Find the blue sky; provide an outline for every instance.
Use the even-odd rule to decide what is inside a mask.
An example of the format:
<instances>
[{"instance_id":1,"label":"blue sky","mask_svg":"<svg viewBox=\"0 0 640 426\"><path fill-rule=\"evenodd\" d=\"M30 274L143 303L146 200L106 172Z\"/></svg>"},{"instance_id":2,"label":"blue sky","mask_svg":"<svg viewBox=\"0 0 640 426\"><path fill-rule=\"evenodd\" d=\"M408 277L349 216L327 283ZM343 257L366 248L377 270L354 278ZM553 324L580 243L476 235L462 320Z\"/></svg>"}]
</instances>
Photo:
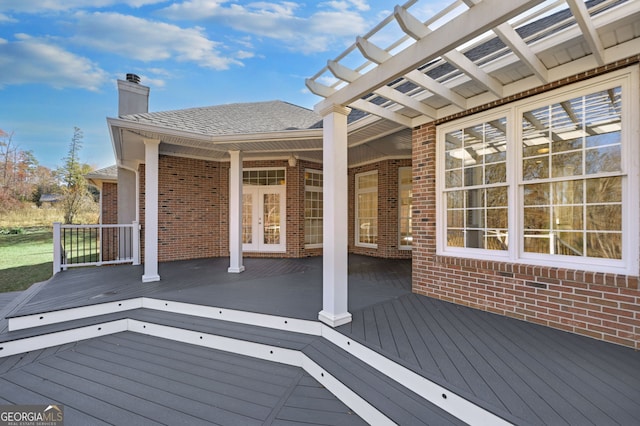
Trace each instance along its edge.
<instances>
[{"instance_id":1,"label":"blue sky","mask_svg":"<svg viewBox=\"0 0 640 426\"><path fill-rule=\"evenodd\" d=\"M188 0L180 1L144 0L0 0L0 129L14 133L13 140L22 150L32 150L41 164L52 168L61 164L76 125L84 131L84 145L80 159L96 167L103 167L114 163L105 117L117 116L116 80L131 72L141 75L141 83L151 87L150 112L218 104L279 99L310 108L321 99L305 90L304 79L313 75L354 41L356 36L365 33L391 13L394 3L383 0L335 0L312 2L216 0ZM437 0L422 0L431 5L444 4Z\"/></svg>"}]
</instances>

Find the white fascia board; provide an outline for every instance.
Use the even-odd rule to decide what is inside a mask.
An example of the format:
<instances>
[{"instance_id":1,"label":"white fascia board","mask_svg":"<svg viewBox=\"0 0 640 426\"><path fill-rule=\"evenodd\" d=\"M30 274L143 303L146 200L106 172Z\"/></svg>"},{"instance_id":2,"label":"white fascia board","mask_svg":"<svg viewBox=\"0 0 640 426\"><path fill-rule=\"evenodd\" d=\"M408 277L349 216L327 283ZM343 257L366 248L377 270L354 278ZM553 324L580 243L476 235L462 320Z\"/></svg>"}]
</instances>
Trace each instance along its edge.
<instances>
[{"instance_id":1,"label":"white fascia board","mask_svg":"<svg viewBox=\"0 0 640 426\"><path fill-rule=\"evenodd\" d=\"M413 70L432 59L441 56L506 21L535 6L545 0L512 0L508 2L501 0L485 0L476 6L456 17L377 67L364 74L352 83L341 89L315 106L315 111L322 111L334 105L342 105L347 106L356 100L395 79Z\"/></svg>"},{"instance_id":2,"label":"white fascia board","mask_svg":"<svg viewBox=\"0 0 640 426\"><path fill-rule=\"evenodd\" d=\"M322 129L307 129L272 132L223 135L206 135L199 133L169 128L147 123L138 123L120 119L110 119L115 127L116 126L128 129L156 133L174 137L199 140L215 144L251 142L262 141L279 140L322 139Z\"/></svg>"}]
</instances>

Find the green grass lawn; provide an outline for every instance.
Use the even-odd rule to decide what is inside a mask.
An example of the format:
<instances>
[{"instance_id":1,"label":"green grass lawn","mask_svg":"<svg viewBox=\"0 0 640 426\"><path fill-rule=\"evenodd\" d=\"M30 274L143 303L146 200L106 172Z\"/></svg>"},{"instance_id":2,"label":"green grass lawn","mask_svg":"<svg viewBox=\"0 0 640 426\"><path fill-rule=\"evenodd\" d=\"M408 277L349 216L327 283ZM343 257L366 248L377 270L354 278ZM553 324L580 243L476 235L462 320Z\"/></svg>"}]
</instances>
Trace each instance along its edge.
<instances>
[{"instance_id":1,"label":"green grass lawn","mask_svg":"<svg viewBox=\"0 0 640 426\"><path fill-rule=\"evenodd\" d=\"M52 272L53 244L52 230L39 228L27 230L23 233L19 234L0 235L0 292L18 291L26 289L32 284L51 278Z\"/></svg>"}]
</instances>

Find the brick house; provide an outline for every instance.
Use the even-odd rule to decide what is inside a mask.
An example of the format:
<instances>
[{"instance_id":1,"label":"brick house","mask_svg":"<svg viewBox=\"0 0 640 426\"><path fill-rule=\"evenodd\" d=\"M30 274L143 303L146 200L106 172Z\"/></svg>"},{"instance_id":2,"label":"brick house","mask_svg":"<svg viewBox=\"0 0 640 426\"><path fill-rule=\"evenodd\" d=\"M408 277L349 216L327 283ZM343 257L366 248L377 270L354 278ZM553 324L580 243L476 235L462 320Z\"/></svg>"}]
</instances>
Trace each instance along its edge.
<instances>
[{"instance_id":1,"label":"brick house","mask_svg":"<svg viewBox=\"0 0 640 426\"><path fill-rule=\"evenodd\" d=\"M147 113L149 90L135 81L119 81L120 117L108 120L118 164L118 222L140 220L145 230L145 281L157 280L157 261L214 256L230 256L230 273L243 271L242 256L300 257L323 254L324 301L320 319L333 326L350 321L347 305L347 253L393 258L412 257L414 292L640 349L640 194L639 102L640 86L640 2L611 0L544 2L540 0L467 0L425 21L418 17L420 1L396 8L393 14L339 57L359 53L365 60L356 70L334 60L306 82L310 90L324 98L312 112L283 102L241 104L159 113ZM372 40L391 23L397 23L404 35L388 47L380 47ZM338 81L332 86L322 85L325 75Z\"/></svg>"}]
</instances>

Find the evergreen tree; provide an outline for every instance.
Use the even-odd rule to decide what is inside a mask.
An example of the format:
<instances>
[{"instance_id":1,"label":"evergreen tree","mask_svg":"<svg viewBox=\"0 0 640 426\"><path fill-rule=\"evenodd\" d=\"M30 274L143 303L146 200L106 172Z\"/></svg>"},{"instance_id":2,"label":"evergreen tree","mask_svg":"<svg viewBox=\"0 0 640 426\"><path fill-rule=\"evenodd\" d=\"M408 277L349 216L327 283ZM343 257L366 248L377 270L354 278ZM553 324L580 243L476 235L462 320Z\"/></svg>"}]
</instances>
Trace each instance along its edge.
<instances>
[{"instance_id":1,"label":"evergreen tree","mask_svg":"<svg viewBox=\"0 0 640 426\"><path fill-rule=\"evenodd\" d=\"M79 159L79 153L82 147L83 137L83 131L79 128L74 126L74 132L67 155L64 159L64 166L58 170L63 186L63 196L62 203L64 215L64 220L66 224L71 224L84 206L91 202L91 197L88 189L88 185L84 177L85 174L91 171L90 166L81 163Z\"/></svg>"}]
</instances>

